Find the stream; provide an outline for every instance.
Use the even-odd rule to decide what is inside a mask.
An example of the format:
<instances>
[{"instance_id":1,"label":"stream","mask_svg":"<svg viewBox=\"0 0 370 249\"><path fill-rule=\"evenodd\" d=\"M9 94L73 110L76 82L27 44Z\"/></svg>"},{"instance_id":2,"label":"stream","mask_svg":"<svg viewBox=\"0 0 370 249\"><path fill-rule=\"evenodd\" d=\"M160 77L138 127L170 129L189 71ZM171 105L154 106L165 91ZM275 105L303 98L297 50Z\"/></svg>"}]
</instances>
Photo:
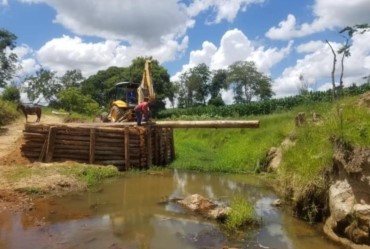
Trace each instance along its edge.
<instances>
[{"instance_id":1,"label":"stream","mask_svg":"<svg viewBox=\"0 0 370 249\"><path fill-rule=\"evenodd\" d=\"M339 247L325 238L319 225L311 225L295 218L281 207L275 207L271 205L277 197L271 189L258 177L245 175L217 174L186 172L176 170L146 174L132 172L119 179L113 179L106 181L94 191L72 194L62 197L45 198L37 201L32 209L16 214L0 214L0 249L46 248L51 248L128 249L144 248L165 249L182 248L186 249L205 248L242 248L307 249L311 248L320 249L333 249ZM257 215L262 221L260 227L247 230L241 234L227 235L216 222L204 219L186 210L175 202L165 202L168 198L184 197L196 193L202 195L212 200L229 203L233 197L237 196L245 198L254 204Z\"/></svg>"}]
</instances>

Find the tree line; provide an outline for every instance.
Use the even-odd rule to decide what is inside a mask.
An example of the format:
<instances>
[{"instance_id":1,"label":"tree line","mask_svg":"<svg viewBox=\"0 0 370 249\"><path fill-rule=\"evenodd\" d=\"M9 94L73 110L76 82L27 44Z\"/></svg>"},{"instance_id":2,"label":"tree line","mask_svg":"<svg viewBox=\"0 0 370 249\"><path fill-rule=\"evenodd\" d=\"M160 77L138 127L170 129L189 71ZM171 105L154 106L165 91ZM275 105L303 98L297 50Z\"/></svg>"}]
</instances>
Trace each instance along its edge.
<instances>
[{"instance_id":1,"label":"tree line","mask_svg":"<svg viewBox=\"0 0 370 249\"><path fill-rule=\"evenodd\" d=\"M43 101L48 103L53 107L63 108L68 111L75 111L90 114L96 111L101 107L107 107L109 100L109 92L117 82L126 81L140 83L146 58L140 57L133 60L129 67L119 67L113 66L99 71L94 75L84 79L79 69L68 70L63 76L57 76L57 72L46 69L42 67L32 75L25 77L19 88L15 83L17 76L17 56L13 51L16 45L17 36L4 29L0 29L0 59L1 63L0 88L4 88L2 98L10 100L19 100L21 91L27 94L28 99L33 103ZM177 99L179 107L185 108L197 105L224 105L220 93L221 89L233 89L235 103L251 102L252 98L263 99L270 98L273 94L271 87L271 79L257 70L253 62L237 62L225 69L211 71L207 65L201 64L181 74L180 79L175 82L171 82L169 72L156 60L152 58L152 75L157 98L156 107L160 110L165 108L165 98L174 106Z\"/></svg>"}]
</instances>

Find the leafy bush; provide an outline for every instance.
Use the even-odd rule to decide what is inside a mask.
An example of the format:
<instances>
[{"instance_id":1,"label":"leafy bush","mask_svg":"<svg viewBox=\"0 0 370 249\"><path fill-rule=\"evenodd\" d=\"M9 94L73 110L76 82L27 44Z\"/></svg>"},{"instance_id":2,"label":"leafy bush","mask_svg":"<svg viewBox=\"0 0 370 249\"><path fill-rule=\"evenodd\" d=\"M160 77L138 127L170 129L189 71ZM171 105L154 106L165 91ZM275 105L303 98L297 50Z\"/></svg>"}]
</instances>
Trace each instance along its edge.
<instances>
[{"instance_id":1,"label":"leafy bush","mask_svg":"<svg viewBox=\"0 0 370 249\"><path fill-rule=\"evenodd\" d=\"M82 94L81 90L77 88L73 87L71 87L58 93L57 96L59 100L57 104L59 107L64 109L68 111L73 111L79 113L90 115L94 115L98 113L99 111L99 106L97 102L92 99L89 95L86 95Z\"/></svg>"},{"instance_id":2,"label":"leafy bush","mask_svg":"<svg viewBox=\"0 0 370 249\"><path fill-rule=\"evenodd\" d=\"M18 88L14 86L6 86L4 90L1 97L4 100L12 102L17 103L20 101L20 92Z\"/></svg>"},{"instance_id":3,"label":"leafy bush","mask_svg":"<svg viewBox=\"0 0 370 249\"><path fill-rule=\"evenodd\" d=\"M18 117L19 117L19 113L16 111L15 106L14 104L7 101L4 101L0 99L0 126L5 125L10 123Z\"/></svg>"}]
</instances>

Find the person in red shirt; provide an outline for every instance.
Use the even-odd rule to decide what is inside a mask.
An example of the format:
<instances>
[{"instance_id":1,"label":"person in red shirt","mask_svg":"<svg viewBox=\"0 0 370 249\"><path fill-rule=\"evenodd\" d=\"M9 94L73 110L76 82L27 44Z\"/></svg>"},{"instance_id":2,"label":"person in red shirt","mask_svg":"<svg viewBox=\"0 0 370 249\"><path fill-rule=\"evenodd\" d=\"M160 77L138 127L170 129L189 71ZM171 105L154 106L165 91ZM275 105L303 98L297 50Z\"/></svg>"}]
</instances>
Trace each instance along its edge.
<instances>
[{"instance_id":1,"label":"person in red shirt","mask_svg":"<svg viewBox=\"0 0 370 249\"><path fill-rule=\"evenodd\" d=\"M134 109L136 116L137 121L137 125L140 126L142 121L144 115L144 118L147 123L148 122L150 117L150 102L147 100L145 100L145 101L137 105Z\"/></svg>"}]
</instances>

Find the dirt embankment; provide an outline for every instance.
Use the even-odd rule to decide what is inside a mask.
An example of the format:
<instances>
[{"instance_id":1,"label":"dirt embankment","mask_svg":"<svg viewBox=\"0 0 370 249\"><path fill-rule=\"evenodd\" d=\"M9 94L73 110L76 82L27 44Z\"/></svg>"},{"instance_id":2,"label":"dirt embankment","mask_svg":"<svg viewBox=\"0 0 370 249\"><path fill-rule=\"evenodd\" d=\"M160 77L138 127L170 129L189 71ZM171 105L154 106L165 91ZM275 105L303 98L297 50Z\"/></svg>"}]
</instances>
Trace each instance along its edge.
<instances>
[{"instance_id":1,"label":"dirt embankment","mask_svg":"<svg viewBox=\"0 0 370 249\"><path fill-rule=\"evenodd\" d=\"M22 132L24 128L25 120L22 116L13 123L0 128L0 211L5 210L18 210L21 208L26 208L30 203L30 197L21 191L25 186L19 186L6 179L9 172L9 168L18 165L29 165L28 167L33 167L28 160L21 155L20 147L23 142L22 137ZM47 115L43 115L41 118L41 123L63 123L63 118L59 116ZM38 179L40 180L33 179L34 182L45 182L45 179ZM36 117L30 116L29 120L33 122ZM58 180L54 183L58 184Z\"/></svg>"}]
</instances>

